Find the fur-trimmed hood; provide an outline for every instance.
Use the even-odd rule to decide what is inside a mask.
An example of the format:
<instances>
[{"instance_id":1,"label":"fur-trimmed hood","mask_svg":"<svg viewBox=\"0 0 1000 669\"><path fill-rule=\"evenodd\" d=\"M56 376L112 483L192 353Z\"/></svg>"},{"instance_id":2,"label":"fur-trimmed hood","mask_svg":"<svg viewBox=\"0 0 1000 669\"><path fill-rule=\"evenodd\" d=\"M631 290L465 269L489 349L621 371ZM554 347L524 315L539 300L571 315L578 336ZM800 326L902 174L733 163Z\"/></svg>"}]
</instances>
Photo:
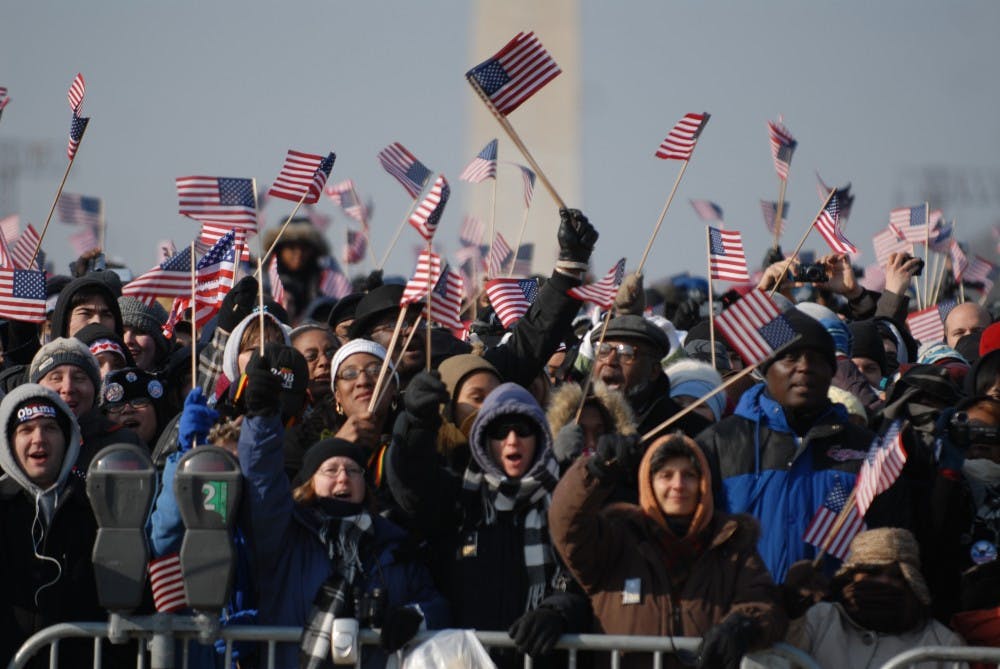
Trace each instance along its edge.
<instances>
[{"instance_id":1,"label":"fur-trimmed hood","mask_svg":"<svg viewBox=\"0 0 1000 669\"><path fill-rule=\"evenodd\" d=\"M601 381L596 381L592 384L590 393L611 419L613 432L627 435L636 433L636 421L633 411L621 393L609 388ZM547 417L552 434L558 434L562 427L573 421L581 400L582 390L580 385L573 383L565 383L551 391L547 413Z\"/></svg>"}]
</instances>

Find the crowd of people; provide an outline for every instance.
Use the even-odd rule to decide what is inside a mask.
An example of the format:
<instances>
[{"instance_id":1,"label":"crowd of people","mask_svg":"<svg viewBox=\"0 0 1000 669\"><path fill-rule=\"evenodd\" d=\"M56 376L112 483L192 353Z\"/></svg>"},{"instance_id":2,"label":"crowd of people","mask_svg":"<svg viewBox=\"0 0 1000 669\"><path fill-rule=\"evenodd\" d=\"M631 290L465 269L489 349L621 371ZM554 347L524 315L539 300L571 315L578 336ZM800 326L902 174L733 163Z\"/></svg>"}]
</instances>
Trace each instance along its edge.
<instances>
[{"instance_id":1,"label":"crowd of people","mask_svg":"<svg viewBox=\"0 0 1000 669\"><path fill-rule=\"evenodd\" d=\"M555 644L567 632L703 638L698 654L680 650L666 658L667 666L737 667L745 656L764 666L782 666L766 650L780 640L810 653L822 667L874 666L913 646L1000 644L1000 323L976 301L963 301L945 315L943 341L918 344L907 328L911 283L920 263L899 253L890 256L881 293L863 288L846 255L822 257L824 282L795 282L797 260L775 256L756 285L736 286L718 300L726 307L753 289L770 291L795 335L763 362L744 360L708 320L704 293L647 289L641 274L626 275L607 321L567 292L583 284L598 232L580 211L562 209L558 229L559 257L527 312L507 330L481 295L467 301L467 336L424 324L422 302L399 307L404 287L371 274L339 301L321 296L317 263L327 248L309 222L296 220L273 247L286 299L279 304L252 274L237 279L209 326L196 332L183 320L165 337L166 308L121 294L121 280L111 269L48 277L49 314L45 325L8 321L2 327L0 433L0 662L6 663L30 635L57 622L107 620L98 603L91 553L98 527L84 491L89 465L103 447L124 442L147 450L159 473L160 487L146 528L154 561L177 555L185 531L172 486L180 458L192 448L221 447L237 457L245 481L233 541L237 575L221 623L302 627L300 643L278 645L277 667L328 667L332 620L351 617L380 632L381 649L365 653L364 667L379 667L423 629L507 630L516 648L491 651L498 666L520 666L526 653L540 666L565 662ZM871 503L844 552L832 549L838 524L817 540L806 541L818 512L842 509L871 446L892 427L899 428L906 460L901 473ZM264 666L266 658L254 644L240 644L234 654L240 667ZM59 666L91 666L90 650L67 644ZM191 653L195 666L222 666L222 656L209 646ZM653 666L649 654L625 653L622 666ZM155 612L151 594L139 613Z\"/></svg>"}]
</instances>

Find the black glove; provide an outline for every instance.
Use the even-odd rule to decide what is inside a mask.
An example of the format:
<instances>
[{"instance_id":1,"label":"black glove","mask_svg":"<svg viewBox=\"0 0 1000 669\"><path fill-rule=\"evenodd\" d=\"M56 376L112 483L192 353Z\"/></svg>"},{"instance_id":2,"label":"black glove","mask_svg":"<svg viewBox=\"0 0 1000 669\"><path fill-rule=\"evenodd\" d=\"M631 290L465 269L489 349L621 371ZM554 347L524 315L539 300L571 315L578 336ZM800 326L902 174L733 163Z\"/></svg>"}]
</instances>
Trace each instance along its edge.
<instances>
[{"instance_id":1,"label":"black glove","mask_svg":"<svg viewBox=\"0 0 1000 669\"><path fill-rule=\"evenodd\" d=\"M308 364L302 354L292 347L273 343L265 345L265 357L271 364L271 372L277 376L281 382L280 402L282 422L287 426L292 419L300 416L306 402L309 379L309 373Z\"/></svg>"},{"instance_id":2,"label":"black glove","mask_svg":"<svg viewBox=\"0 0 1000 669\"><path fill-rule=\"evenodd\" d=\"M819 567L813 567L812 560L807 559L793 563L786 574L785 581L781 586L786 610L790 619L800 618L814 604L822 600L828 595L829 587L829 580Z\"/></svg>"},{"instance_id":3,"label":"black glove","mask_svg":"<svg viewBox=\"0 0 1000 669\"><path fill-rule=\"evenodd\" d=\"M566 631L566 621L562 614L554 609L546 608L538 608L523 615L512 624L507 632L520 652L536 657L548 654L553 648L561 635Z\"/></svg>"},{"instance_id":4,"label":"black glove","mask_svg":"<svg viewBox=\"0 0 1000 669\"><path fill-rule=\"evenodd\" d=\"M233 286L223 299L218 314L217 326L227 332L231 332L240 321L252 312L258 304L258 281L252 276L246 276Z\"/></svg>"},{"instance_id":5,"label":"black glove","mask_svg":"<svg viewBox=\"0 0 1000 669\"><path fill-rule=\"evenodd\" d=\"M560 225L557 236L558 242L560 247L559 260L587 264L599 235L583 213L576 209L562 208L560 212Z\"/></svg>"},{"instance_id":6,"label":"black glove","mask_svg":"<svg viewBox=\"0 0 1000 669\"><path fill-rule=\"evenodd\" d=\"M438 372L433 370L421 372L412 378L404 393L404 404L406 411L421 423L432 427L439 425L441 421L440 410L441 405L448 402L450 398L448 391Z\"/></svg>"},{"instance_id":7,"label":"black glove","mask_svg":"<svg viewBox=\"0 0 1000 669\"><path fill-rule=\"evenodd\" d=\"M742 658L749 648L752 641L760 632L758 623L741 614L733 614L711 629L704 635L701 647L698 667L702 669L737 669Z\"/></svg>"},{"instance_id":8,"label":"black glove","mask_svg":"<svg viewBox=\"0 0 1000 669\"><path fill-rule=\"evenodd\" d=\"M412 607L400 606L388 611L385 616L381 632L381 645L388 652L394 652L411 640L417 633L424 618L418 610Z\"/></svg>"},{"instance_id":9,"label":"black glove","mask_svg":"<svg viewBox=\"0 0 1000 669\"><path fill-rule=\"evenodd\" d=\"M587 468L591 475L603 482L609 482L616 483L624 477L627 480L634 480L637 474L639 461L642 455L637 435L624 435L616 433L609 433L600 436L597 443L596 451L587 464Z\"/></svg>"},{"instance_id":10,"label":"black glove","mask_svg":"<svg viewBox=\"0 0 1000 669\"><path fill-rule=\"evenodd\" d=\"M266 355L262 358L259 351L253 353L245 368L246 384L242 393L242 397L248 416L258 416L278 414L281 409L282 380L270 370L272 366Z\"/></svg>"}]
</instances>

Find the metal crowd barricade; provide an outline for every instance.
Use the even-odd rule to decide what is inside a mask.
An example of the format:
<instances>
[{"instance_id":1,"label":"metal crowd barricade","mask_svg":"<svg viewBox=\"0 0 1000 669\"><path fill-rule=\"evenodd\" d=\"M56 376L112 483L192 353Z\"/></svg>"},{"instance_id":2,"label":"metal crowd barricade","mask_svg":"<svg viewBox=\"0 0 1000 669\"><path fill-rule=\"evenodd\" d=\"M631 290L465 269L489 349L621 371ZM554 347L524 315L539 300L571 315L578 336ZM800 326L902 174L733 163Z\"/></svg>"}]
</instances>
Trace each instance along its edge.
<instances>
[{"instance_id":1,"label":"metal crowd barricade","mask_svg":"<svg viewBox=\"0 0 1000 669\"><path fill-rule=\"evenodd\" d=\"M944 660L962 662L987 662L1000 664L1000 648L996 647L950 646L921 646L901 653L882 665L881 669L902 669L920 661L929 660Z\"/></svg>"},{"instance_id":2,"label":"metal crowd barricade","mask_svg":"<svg viewBox=\"0 0 1000 669\"><path fill-rule=\"evenodd\" d=\"M133 619L119 619L112 623L67 623L55 625L38 632L25 642L8 665L8 669L20 669L45 647L49 647L49 669L58 669L59 640L73 638L94 638L94 668L102 669L101 646L102 639L139 640L136 669L188 669L190 645L204 637L205 625L198 625L188 616L153 616ZM701 638L611 635L572 634L561 636L555 648L567 651L567 669L576 669L579 652L610 653L612 669L619 668L623 653L652 653L654 668L661 669L665 656L680 652L697 653ZM224 666L231 666L233 643L239 641L263 643L261 660L265 660L267 669L274 669L278 643L299 643L302 628L257 626L222 627L213 635L226 641ZM769 651L790 661L791 665L814 669L821 668L807 653L785 644L777 644ZM475 635L485 648L514 648L514 642L505 631L475 631ZM371 630L361 630L359 637L360 651L356 667L361 667L365 646L378 646L380 639L378 632ZM434 635L436 631L426 631L417 635L409 645L413 647ZM179 659L173 655L175 640L185 641ZM524 668L531 669L533 660L525 655Z\"/></svg>"}]
</instances>

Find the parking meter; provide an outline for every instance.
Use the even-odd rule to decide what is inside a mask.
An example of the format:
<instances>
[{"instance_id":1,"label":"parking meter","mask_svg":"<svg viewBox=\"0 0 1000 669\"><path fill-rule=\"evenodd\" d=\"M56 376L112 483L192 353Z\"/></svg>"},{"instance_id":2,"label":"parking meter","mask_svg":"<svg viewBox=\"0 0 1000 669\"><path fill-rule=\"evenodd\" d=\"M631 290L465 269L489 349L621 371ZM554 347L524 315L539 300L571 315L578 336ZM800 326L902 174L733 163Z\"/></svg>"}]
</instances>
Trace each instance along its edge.
<instances>
[{"instance_id":1,"label":"parking meter","mask_svg":"<svg viewBox=\"0 0 1000 669\"><path fill-rule=\"evenodd\" d=\"M238 461L229 452L215 446L197 446L184 455L179 461L174 484L175 496L186 530L180 552L180 559L188 605L199 610L220 610L227 602L235 570L235 553L231 538L242 487L242 476Z\"/></svg>"},{"instance_id":2,"label":"parking meter","mask_svg":"<svg viewBox=\"0 0 1000 669\"><path fill-rule=\"evenodd\" d=\"M86 485L86 491L97 522L98 528L92 554L98 599L101 606L111 611L129 611L138 607L143 599L149 550L146 541L145 524L155 497L157 473L147 452L132 444L117 444L106 447L96 454L88 470Z\"/></svg>"}]
</instances>

